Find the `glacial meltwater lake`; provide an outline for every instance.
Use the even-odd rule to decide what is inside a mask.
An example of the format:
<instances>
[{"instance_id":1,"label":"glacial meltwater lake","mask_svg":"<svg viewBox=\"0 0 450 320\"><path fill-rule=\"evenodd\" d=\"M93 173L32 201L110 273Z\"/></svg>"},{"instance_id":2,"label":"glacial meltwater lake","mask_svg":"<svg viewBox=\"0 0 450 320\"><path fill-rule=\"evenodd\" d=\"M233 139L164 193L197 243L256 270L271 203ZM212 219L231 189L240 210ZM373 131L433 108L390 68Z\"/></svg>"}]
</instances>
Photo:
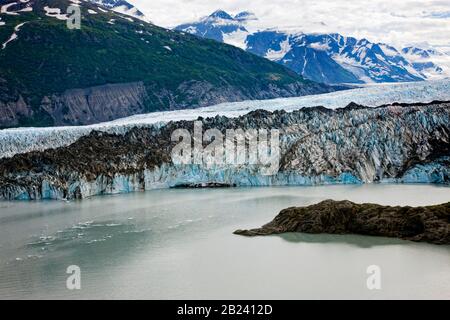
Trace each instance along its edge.
<instances>
[{"instance_id":1,"label":"glacial meltwater lake","mask_svg":"<svg viewBox=\"0 0 450 320\"><path fill-rule=\"evenodd\" d=\"M450 299L450 247L383 238L352 235L322 235L288 234L280 236L249 238L233 235L235 229L258 227L272 220L282 209L292 206L310 205L326 199L345 200L393 205L432 205L450 201L450 188L426 185L360 185L352 186L291 187L190 190L161 190L123 195L105 196L71 202L0 202L0 299L91 299L332 299L360 299L435 298ZM68 290L66 286L66 269L73 264L80 267L81 290ZM381 290L367 289L367 268L372 265L379 266L381 273Z\"/></svg>"}]
</instances>

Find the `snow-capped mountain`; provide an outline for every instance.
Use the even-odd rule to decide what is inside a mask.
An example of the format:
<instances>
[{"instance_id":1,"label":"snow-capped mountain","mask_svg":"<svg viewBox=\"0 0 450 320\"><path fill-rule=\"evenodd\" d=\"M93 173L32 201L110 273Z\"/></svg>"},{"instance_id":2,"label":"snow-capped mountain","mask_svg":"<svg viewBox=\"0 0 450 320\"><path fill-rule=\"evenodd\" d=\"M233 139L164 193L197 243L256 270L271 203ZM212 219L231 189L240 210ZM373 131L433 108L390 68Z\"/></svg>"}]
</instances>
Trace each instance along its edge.
<instances>
[{"instance_id":1,"label":"snow-capped mountain","mask_svg":"<svg viewBox=\"0 0 450 320\"><path fill-rule=\"evenodd\" d=\"M223 42L245 49L245 41L249 33L245 27L246 21L257 19L251 12L242 12L234 16L234 17L222 10L217 10L209 16L203 18L198 22L191 23L178 26L176 30L181 30L201 37Z\"/></svg>"},{"instance_id":2,"label":"snow-capped mountain","mask_svg":"<svg viewBox=\"0 0 450 320\"><path fill-rule=\"evenodd\" d=\"M419 58L409 60L410 55L408 51L402 52L391 46L381 43L373 43L366 39L358 39L337 34L312 34L285 32L276 29L251 32L250 29L254 29L253 22L257 19L253 13L243 12L233 16L224 11L219 10L197 22L177 26L177 30L188 32L195 35L227 43L238 47L286 66L304 77L315 81L327 83L369 83L418 81L445 77L446 73L439 63L430 61L418 61ZM446 55L441 57L450 61L450 56ZM248 28L249 24L253 28Z\"/></svg>"},{"instance_id":3,"label":"snow-capped mountain","mask_svg":"<svg viewBox=\"0 0 450 320\"><path fill-rule=\"evenodd\" d=\"M278 31L263 31L249 35L246 42L248 51L265 57L272 61L279 62L307 78L320 82L331 83L392 82L419 81L424 79L413 67L395 48L382 44L374 44L365 39L360 40L351 37L347 37L337 34L290 34Z\"/></svg>"},{"instance_id":4,"label":"snow-capped mountain","mask_svg":"<svg viewBox=\"0 0 450 320\"><path fill-rule=\"evenodd\" d=\"M101 5L114 11L120 13L131 16L135 18L137 18L146 22L150 22L150 20L137 8L128 2L123 0L89 0L89 1L99 5Z\"/></svg>"},{"instance_id":5,"label":"snow-capped mountain","mask_svg":"<svg viewBox=\"0 0 450 320\"><path fill-rule=\"evenodd\" d=\"M450 76L450 55L446 53L440 51L426 44L422 44L421 47L413 46L406 47L402 49L402 53L408 60L412 62L413 67L428 79L433 79L440 78L444 76Z\"/></svg>"}]
</instances>

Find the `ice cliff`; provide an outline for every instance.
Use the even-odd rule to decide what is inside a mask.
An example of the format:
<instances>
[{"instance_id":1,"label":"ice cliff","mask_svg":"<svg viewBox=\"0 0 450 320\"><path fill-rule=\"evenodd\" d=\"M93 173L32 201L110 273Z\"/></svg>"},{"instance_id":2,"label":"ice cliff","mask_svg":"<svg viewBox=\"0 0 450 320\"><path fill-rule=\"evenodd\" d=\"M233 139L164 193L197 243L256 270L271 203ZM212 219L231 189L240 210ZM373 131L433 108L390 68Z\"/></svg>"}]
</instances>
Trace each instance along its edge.
<instances>
[{"instance_id":1,"label":"ice cliff","mask_svg":"<svg viewBox=\"0 0 450 320\"><path fill-rule=\"evenodd\" d=\"M111 194L190 185L220 184L234 186L309 185L326 184L354 184L379 182L448 184L450 180L450 102L436 102L428 104L392 105L370 108L352 104L343 109L307 108L290 112L283 110L270 111L258 110L234 117L218 116L202 118L203 130L214 128L224 131L231 128L254 129L280 129L280 169L277 174L270 176L261 175L256 167L248 164L208 168L198 165L173 165L170 153L175 144L171 140L171 133L177 129L185 129L192 133L194 125L192 120L182 120L128 127L122 132L90 131L75 140L72 144L58 148L24 153L0 160L0 199L67 199L82 198L103 194Z\"/></svg>"}]
</instances>

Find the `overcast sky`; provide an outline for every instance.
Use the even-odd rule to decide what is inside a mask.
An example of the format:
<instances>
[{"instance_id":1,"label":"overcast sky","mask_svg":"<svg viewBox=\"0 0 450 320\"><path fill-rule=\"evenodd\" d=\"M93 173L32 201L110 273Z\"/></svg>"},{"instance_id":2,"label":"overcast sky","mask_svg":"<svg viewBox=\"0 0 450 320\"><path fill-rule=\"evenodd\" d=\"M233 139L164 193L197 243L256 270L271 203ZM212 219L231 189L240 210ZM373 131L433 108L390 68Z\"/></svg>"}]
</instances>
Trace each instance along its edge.
<instances>
[{"instance_id":1,"label":"overcast sky","mask_svg":"<svg viewBox=\"0 0 450 320\"><path fill-rule=\"evenodd\" d=\"M261 29L275 27L282 29L295 29L305 32L338 32L346 36L364 37L372 41L389 43L398 46L402 46L413 43L421 43L426 41L433 45L441 45L450 46L450 0L331 0L163 0L129 0L148 16L155 24L165 27L173 27L179 24L196 20L218 9L222 9L232 14L244 11L252 11L258 16L259 20L257 27Z\"/></svg>"}]
</instances>

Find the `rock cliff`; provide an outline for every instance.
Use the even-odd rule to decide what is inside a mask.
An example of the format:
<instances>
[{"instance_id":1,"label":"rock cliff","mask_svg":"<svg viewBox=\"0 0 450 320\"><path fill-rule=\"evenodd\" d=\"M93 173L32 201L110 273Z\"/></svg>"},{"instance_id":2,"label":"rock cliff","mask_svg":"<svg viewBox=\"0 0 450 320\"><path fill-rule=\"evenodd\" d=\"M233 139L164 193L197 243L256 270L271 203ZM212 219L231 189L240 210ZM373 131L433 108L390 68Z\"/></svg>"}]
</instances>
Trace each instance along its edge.
<instances>
[{"instance_id":1,"label":"rock cliff","mask_svg":"<svg viewBox=\"0 0 450 320\"><path fill-rule=\"evenodd\" d=\"M293 232L299 232L317 234L321 233L334 234L355 234L376 236L393 237L407 240L427 242L437 244L450 244L450 202L445 204L425 207L393 207L374 204L356 204L349 201L338 201L329 200L306 207L295 207L282 210L278 216L271 222L258 229L246 230L236 230L234 234L246 236L260 236Z\"/></svg>"}]
</instances>

